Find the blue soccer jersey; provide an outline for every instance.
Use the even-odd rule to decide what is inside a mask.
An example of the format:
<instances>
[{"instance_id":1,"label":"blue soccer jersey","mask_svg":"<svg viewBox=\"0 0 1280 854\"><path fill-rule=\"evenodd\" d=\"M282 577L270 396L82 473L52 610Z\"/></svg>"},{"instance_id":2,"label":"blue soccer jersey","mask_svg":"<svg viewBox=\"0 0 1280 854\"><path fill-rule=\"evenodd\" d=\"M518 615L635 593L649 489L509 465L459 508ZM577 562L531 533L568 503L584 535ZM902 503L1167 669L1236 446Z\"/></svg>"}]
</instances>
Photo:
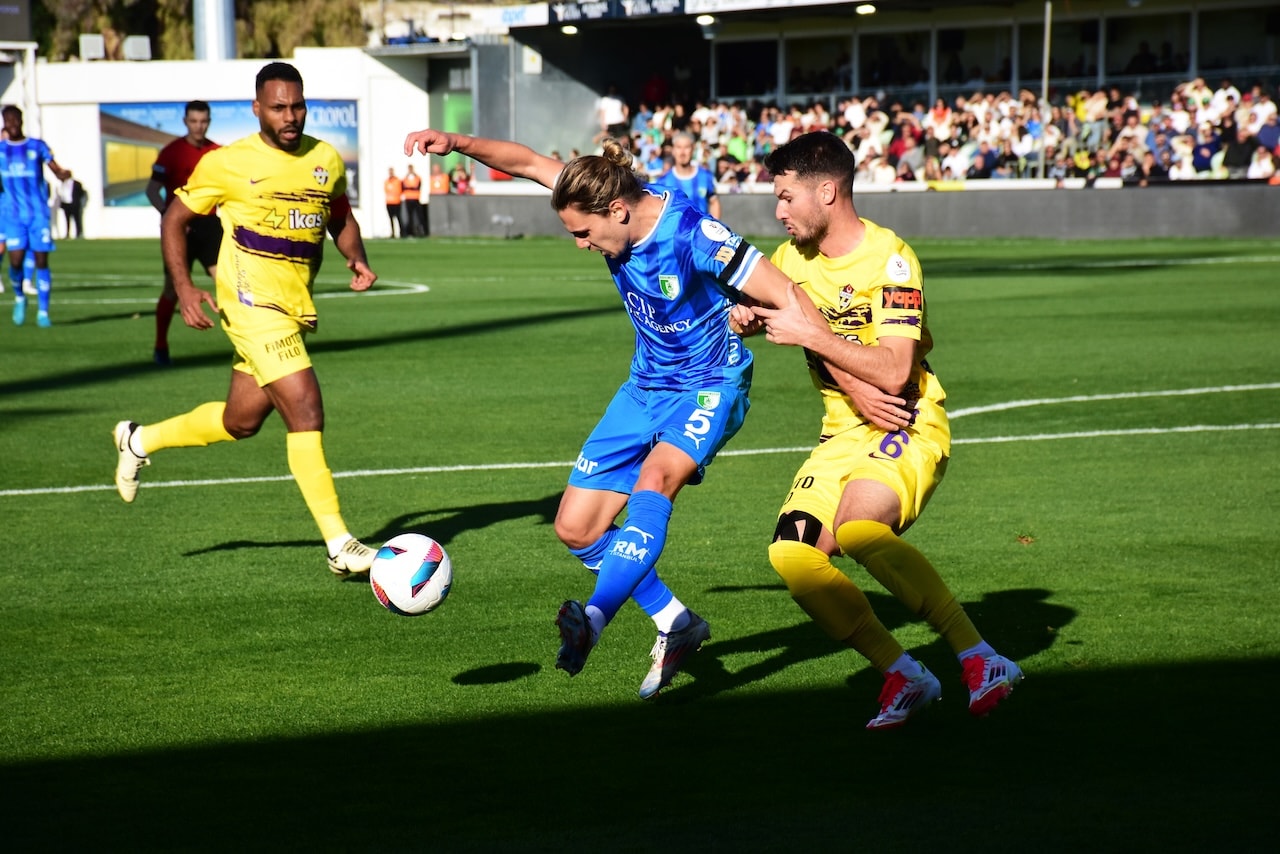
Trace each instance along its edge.
<instances>
[{"instance_id":1,"label":"blue soccer jersey","mask_svg":"<svg viewBox=\"0 0 1280 854\"><path fill-rule=\"evenodd\" d=\"M3 190L0 194L0 221L7 223L20 223L29 225L35 223L48 223L50 219L49 191L44 175L45 165L55 159L48 145L41 139L27 138L17 142L7 140L0 144L0 179L3 183Z\"/></svg>"},{"instance_id":2,"label":"blue soccer jersey","mask_svg":"<svg viewBox=\"0 0 1280 854\"><path fill-rule=\"evenodd\" d=\"M663 193L664 208L652 231L621 258L607 258L611 273L636 330L636 348L631 367L631 377L640 388L676 389L730 383L751 364L752 356L739 337L729 329L728 314L738 292L751 275L763 255L722 223L701 213L690 201L673 192Z\"/></svg>"},{"instance_id":3,"label":"blue soccer jersey","mask_svg":"<svg viewBox=\"0 0 1280 854\"><path fill-rule=\"evenodd\" d=\"M656 183L660 186L678 190L691 200L699 210L706 214L709 209L709 199L716 195L715 181L711 172L704 168L698 166L693 176L687 179L678 176L674 167L670 169L659 178Z\"/></svg>"}]
</instances>

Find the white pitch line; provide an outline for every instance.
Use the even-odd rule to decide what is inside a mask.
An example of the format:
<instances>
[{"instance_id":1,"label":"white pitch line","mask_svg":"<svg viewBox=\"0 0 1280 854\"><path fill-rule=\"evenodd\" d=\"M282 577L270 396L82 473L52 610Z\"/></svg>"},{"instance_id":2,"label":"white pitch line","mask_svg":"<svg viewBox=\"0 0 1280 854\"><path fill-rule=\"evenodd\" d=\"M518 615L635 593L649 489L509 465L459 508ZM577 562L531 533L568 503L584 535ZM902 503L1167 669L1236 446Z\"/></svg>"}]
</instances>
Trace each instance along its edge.
<instances>
[{"instance_id":1,"label":"white pitch line","mask_svg":"<svg viewBox=\"0 0 1280 854\"><path fill-rule=\"evenodd\" d=\"M348 291L342 292L324 292L313 294L313 299L392 297L405 296L429 292L431 288L428 284L407 282L385 282L380 280L377 287L369 291L361 292ZM156 297L153 295L129 298L65 298L59 297L57 301L59 305L113 305L154 304Z\"/></svg>"},{"instance_id":2,"label":"white pitch line","mask_svg":"<svg viewBox=\"0 0 1280 854\"><path fill-rule=\"evenodd\" d=\"M1247 391L1273 390L1280 389L1280 383L1264 383L1262 384L1238 385L1213 387L1090 395L1079 395L1060 398L1031 399L958 409L948 413L952 420L970 415L1036 406L1070 403L1161 397L1198 395Z\"/></svg>"},{"instance_id":3,"label":"white pitch line","mask_svg":"<svg viewBox=\"0 0 1280 854\"><path fill-rule=\"evenodd\" d=\"M1201 425L1166 428L1143 428L1016 436L981 437L953 440L953 444L984 444L1143 435L1158 435L1203 432L1268 430L1280 429L1280 423ZM334 478L394 476L501 470L527 470L545 468L569 468L574 464L569 461L559 461L418 467L333 472ZM255 483L285 482L293 480L291 475L151 482L143 484L146 489L231 485ZM114 484L95 484L82 486L0 490L0 497L29 496L94 492L115 490ZM813 446L798 446L724 451L719 456L748 456L808 452Z\"/></svg>"}]
</instances>

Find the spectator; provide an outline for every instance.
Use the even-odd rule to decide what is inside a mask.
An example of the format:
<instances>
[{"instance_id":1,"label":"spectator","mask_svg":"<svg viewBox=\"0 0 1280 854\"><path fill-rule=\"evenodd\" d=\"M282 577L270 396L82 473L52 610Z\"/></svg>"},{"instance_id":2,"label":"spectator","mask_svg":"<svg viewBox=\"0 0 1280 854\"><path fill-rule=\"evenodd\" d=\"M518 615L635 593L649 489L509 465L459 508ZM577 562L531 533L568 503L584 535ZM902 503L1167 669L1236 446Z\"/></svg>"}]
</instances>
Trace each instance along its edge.
<instances>
[{"instance_id":1,"label":"spectator","mask_svg":"<svg viewBox=\"0 0 1280 854\"><path fill-rule=\"evenodd\" d=\"M1275 157L1273 151L1259 144L1255 149L1249 166L1246 172L1246 178L1254 180L1267 180L1273 178L1276 174Z\"/></svg>"},{"instance_id":2,"label":"spectator","mask_svg":"<svg viewBox=\"0 0 1280 854\"><path fill-rule=\"evenodd\" d=\"M395 239L402 230L400 223L403 186L400 178L396 174L392 166L388 171L388 176L384 182L384 191L385 207L390 223L390 236Z\"/></svg>"},{"instance_id":3,"label":"spectator","mask_svg":"<svg viewBox=\"0 0 1280 854\"><path fill-rule=\"evenodd\" d=\"M74 228L74 237L78 239L83 238L83 210L87 200L87 194L81 182L75 179L69 169L65 178L61 180L57 190L59 206L64 216L64 238L71 238Z\"/></svg>"},{"instance_id":4,"label":"spectator","mask_svg":"<svg viewBox=\"0 0 1280 854\"><path fill-rule=\"evenodd\" d=\"M1259 144L1274 152L1280 144L1280 116L1273 112L1267 116L1265 121L1259 125L1255 133L1256 139Z\"/></svg>"},{"instance_id":5,"label":"spectator","mask_svg":"<svg viewBox=\"0 0 1280 854\"><path fill-rule=\"evenodd\" d=\"M971 179L987 179L991 177L999 158L999 152L993 150L985 140L980 143L971 163L966 176Z\"/></svg>"},{"instance_id":6,"label":"spectator","mask_svg":"<svg viewBox=\"0 0 1280 854\"><path fill-rule=\"evenodd\" d=\"M401 237L421 236L425 231L424 221L421 208L421 177L416 173L414 165L409 164L407 173L401 181L402 185L402 212Z\"/></svg>"},{"instance_id":7,"label":"spectator","mask_svg":"<svg viewBox=\"0 0 1280 854\"><path fill-rule=\"evenodd\" d=\"M951 180L962 180L967 175L971 158L958 147L953 148L950 142L944 142L939 144L938 152L941 169L945 180L949 174Z\"/></svg>"},{"instance_id":8,"label":"spectator","mask_svg":"<svg viewBox=\"0 0 1280 854\"><path fill-rule=\"evenodd\" d=\"M1253 161L1253 156L1256 143L1246 128L1237 126L1234 137L1227 140L1222 161L1222 166L1226 173L1226 178L1238 180L1245 178L1249 167Z\"/></svg>"},{"instance_id":9,"label":"spectator","mask_svg":"<svg viewBox=\"0 0 1280 854\"><path fill-rule=\"evenodd\" d=\"M626 104L619 95L615 84L610 83L605 94L596 101L596 114L600 132L596 138L597 142L606 137L619 138L627 134L629 110Z\"/></svg>"},{"instance_id":10,"label":"spectator","mask_svg":"<svg viewBox=\"0 0 1280 854\"><path fill-rule=\"evenodd\" d=\"M460 163L454 167L451 174L452 188L452 193L465 195L472 193L472 176L463 165Z\"/></svg>"},{"instance_id":11,"label":"spectator","mask_svg":"<svg viewBox=\"0 0 1280 854\"><path fill-rule=\"evenodd\" d=\"M1192 165L1196 173L1201 177L1209 177L1213 166L1213 158L1221 148L1221 142L1212 124L1205 122L1199 126L1192 156Z\"/></svg>"},{"instance_id":12,"label":"spectator","mask_svg":"<svg viewBox=\"0 0 1280 854\"><path fill-rule=\"evenodd\" d=\"M1168 172L1158 161L1154 153L1150 151L1145 151L1135 173L1130 180L1138 186L1145 187L1153 183L1160 183L1168 180Z\"/></svg>"},{"instance_id":13,"label":"spectator","mask_svg":"<svg viewBox=\"0 0 1280 854\"><path fill-rule=\"evenodd\" d=\"M925 159L925 153L923 148L919 146L917 138L909 132L904 131L897 154L899 164L905 163L914 174L922 171ZM891 154L895 153L891 144L890 150Z\"/></svg>"},{"instance_id":14,"label":"spectator","mask_svg":"<svg viewBox=\"0 0 1280 854\"><path fill-rule=\"evenodd\" d=\"M452 189L452 182L449 174L445 172L440 162L436 161L432 161L430 168L429 179L429 191L430 195L446 195L450 193Z\"/></svg>"}]
</instances>

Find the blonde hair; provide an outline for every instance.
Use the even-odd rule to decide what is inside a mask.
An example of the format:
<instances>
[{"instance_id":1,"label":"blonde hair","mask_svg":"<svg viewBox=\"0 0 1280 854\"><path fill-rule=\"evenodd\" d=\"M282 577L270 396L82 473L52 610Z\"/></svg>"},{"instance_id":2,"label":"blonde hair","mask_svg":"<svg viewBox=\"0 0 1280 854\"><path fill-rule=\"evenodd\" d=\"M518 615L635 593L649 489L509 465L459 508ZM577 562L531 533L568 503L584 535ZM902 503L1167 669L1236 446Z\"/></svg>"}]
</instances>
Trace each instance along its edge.
<instances>
[{"instance_id":1,"label":"blonde hair","mask_svg":"<svg viewBox=\"0 0 1280 854\"><path fill-rule=\"evenodd\" d=\"M641 197L646 179L635 171L633 157L616 139L607 138L603 141L601 155L585 155L572 159L560 174L552 193L551 202L553 208L559 212L573 205L586 214L606 214L615 198L631 202Z\"/></svg>"}]
</instances>

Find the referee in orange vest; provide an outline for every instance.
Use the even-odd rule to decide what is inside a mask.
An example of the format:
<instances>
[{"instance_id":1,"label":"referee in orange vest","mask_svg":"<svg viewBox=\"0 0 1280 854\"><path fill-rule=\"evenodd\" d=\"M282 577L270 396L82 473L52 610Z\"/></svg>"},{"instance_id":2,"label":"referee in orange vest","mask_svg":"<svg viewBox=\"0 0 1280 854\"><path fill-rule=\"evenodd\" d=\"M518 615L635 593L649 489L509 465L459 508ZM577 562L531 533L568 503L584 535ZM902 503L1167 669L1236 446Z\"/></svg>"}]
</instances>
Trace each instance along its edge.
<instances>
[{"instance_id":1,"label":"referee in orange vest","mask_svg":"<svg viewBox=\"0 0 1280 854\"><path fill-rule=\"evenodd\" d=\"M423 236L425 232L420 202L422 180L411 163L408 168L408 172L402 180L403 191L402 198L402 205L404 216L401 232L401 237L415 236Z\"/></svg>"},{"instance_id":2,"label":"referee in orange vest","mask_svg":"<svg viewBox=\"0 0 1280 854\"><path fill-rule=\"evenodd\" d=\"M389 168L387 178L384 183L384 188L386 209L391 225L391 237L396 238L398 230L403 235L403 227L400 222L403 187L401 179L395 173L394 168Z\"/></svg>"}]
</instances>

